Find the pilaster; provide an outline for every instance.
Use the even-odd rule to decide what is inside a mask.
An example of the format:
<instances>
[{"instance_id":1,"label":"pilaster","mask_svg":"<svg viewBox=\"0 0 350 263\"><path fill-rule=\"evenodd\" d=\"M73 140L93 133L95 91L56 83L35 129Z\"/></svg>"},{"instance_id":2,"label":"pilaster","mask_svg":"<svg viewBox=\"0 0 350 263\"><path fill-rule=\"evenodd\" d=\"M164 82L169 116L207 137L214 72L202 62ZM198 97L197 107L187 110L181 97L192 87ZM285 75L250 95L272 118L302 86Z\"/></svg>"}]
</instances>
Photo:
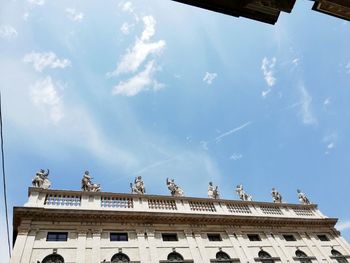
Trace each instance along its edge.
<instances>
[{"instance_id":1,"label":"pilaster","mask_svg":"<svg viewBox=\"0 0 350 263\"><path fill-rule=\"evenodd\" d=\"M92 262L101 262L101 253L100 249L101 235L101 230L99 229L94 229L92 233L93 238L92 243Z\"/></svg>"},{"instance_id":2,"label":"pilaster","mask_svg":"<svg viewBox=\"0 0 350 263\"><path fill-rule=\"evenodd\" d=\"M143 229L136 229L137 238L138 242L139 252L139 256L141 263L145 263L149 262L150 255L149 254L146 248L145 230Z\"/></svg>"},{"instance_id":3,"label":"pilaster","mask_svg":"<svg viewBox=\"0 0 350 263\"><path fill-rule=\"evenodd\" d=\"M194 234L196 243L199 250L202 261L200 262L206 263L210 263L208 256L206 252L206 250L202 240L202 236L201 232L195 232Z\"/></svg>"},{"instance_id":4,"label":"pilaster","mask_svg":"<svg viewBox=\"0 0 350 263\"><path fill-rule=\"evenodd\" d=\"M188 229L187 228L184 232L189 246L191 252L192 258L194 261L194 263L199 263L203 262L203 258L201 258L201 256L197 248L195 238L194 239L192 230Z\"/></svg>"},{"instance_id":5,"label":"pilaster","mask_svg":"<svg viewBox=\"0 0 350 263\"><path fill-rule=\"evenodd\" d=\"M77 250L76 259L76 263L83 263L85 262L86 250L86 244L87 230L83 229L79 229L77 232Z\"/></svg>"}]
</instances>

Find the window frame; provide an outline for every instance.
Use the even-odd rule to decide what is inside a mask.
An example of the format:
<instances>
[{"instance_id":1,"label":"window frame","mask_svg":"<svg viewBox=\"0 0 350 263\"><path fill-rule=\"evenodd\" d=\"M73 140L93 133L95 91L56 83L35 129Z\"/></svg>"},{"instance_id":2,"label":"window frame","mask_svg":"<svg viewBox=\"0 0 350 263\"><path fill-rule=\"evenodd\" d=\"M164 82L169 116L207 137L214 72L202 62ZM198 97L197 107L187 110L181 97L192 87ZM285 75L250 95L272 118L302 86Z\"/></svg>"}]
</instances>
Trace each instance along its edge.
<instances>
[{"instance_id":1,"label":"window frame","mask_svg":"<svg viewBox=\"0 0 350 263\"><path fill-rule=\"evenodd\" d=\"M179 241L178 234L176 233L163 233L161 234L162 238L162 241L165 242L177 242ZM172 240L170 237L174 237L176 238Z\"/></svg>"},{"instance_id":2,"label":"window frame","mask_svg":"<svg viewBox=\"0 0 350 263\"><path fill-rule=\"evenodd\" d=\"M128 233L126 232L110 232L110 242L128 242L129 240ZM122 237L126 237L126 240L121 238ZM113 239L112 237L113 235Z\"/></svg>"},{"instance_id":3,"label":"window frame","mask_svg":"<svg viewBox=\"0 0 350 263\"><path fill-rule=\"evenodd\" d=\"M48 230L46 237L46 241L49 242L67 242L68 240L68 232L49 231ZM66 238L61 238L60 235L62 235Z\"/></svg>"},{"instance_id":4,"label":"window frame","mask_svg":"<svg viewBox=\"0 0 350 263\"><path fill-rule=\"evenodd\" d=\"M327 234L317 234L317 238L322 242L329 242L330 240L330 239Z\"/></svg>"},{"instance_id":5,"label":"window frame","mask_svg":"<svg viewBox=\"0 0 350 263\"><path fill-rule=\"evenodd\" d=\"M253 242L257 242L262 241L262 239L260 235L258 234L247 234L247 236L249 240L249 241ZM257 238L257 239L254 238L258 237Z\"/></svg>"},{"instance_id":6,"label":"window frame","mask_svg":"<svg viewBox=\"0 0 350 263\"><path fill-rule=\"evenodd\" d=\"M294 242L298 240L296 238L295 235L291 234L283 234L283 237L285 241L290 242Z\"/></svg>"},{"instance_id":7,"label":"window frame","mask_svg":"<svg viewBox=\"0 0 350 263\"><path fill-rule=\"evenodd\" d=\"M217 233L207 233L207 235L208 241L213 242L221 242L222 240L222 238L221 234Z\"/></svg>"}]
</instances>

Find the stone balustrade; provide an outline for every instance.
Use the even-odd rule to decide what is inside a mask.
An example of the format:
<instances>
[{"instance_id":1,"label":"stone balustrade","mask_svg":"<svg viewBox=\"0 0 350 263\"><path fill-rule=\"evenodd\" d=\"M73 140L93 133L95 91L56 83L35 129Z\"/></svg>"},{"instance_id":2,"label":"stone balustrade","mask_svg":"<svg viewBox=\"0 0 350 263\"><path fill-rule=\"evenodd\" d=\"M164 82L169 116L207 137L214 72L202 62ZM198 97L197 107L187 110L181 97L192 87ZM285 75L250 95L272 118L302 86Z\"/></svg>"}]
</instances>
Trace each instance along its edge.
<instances>
[{"instance_id":1,"label":"stone balustrade","mask_svg":"<svg viewBox=\"0 0 350 263\"><path fill-rule=\"evenodd\" d=\"M40 207L48 209L78 209L123 211L165 213L179 213L227 215L248 216L256 216L294 218L326 218L318 209L316 204L306 205L297 204L277 203L232 200L201 198L164 196L154 195L144 195L98 192L91 192L41 189L33 187L29 189L29 197L28 202L24 205L27 207Z\"/></svg>"}]
</instances>

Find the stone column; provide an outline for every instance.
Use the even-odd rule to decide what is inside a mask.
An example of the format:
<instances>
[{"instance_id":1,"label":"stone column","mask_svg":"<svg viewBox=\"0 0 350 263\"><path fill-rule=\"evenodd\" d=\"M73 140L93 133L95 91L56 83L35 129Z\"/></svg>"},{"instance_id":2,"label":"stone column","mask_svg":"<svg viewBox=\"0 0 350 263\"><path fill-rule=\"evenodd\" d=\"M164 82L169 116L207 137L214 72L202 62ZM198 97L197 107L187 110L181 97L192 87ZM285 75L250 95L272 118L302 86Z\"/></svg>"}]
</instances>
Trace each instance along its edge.
<instances>
[{"instance_id":1,"label":"stone column","mask_svg":"<svg viewBox=\"0 0 350 263\"><path fill-rule=\"evenodd\" d=\"M267 239L270 243L277 253L278 256L280 256L282 262L294 262L293 258L289 255L288 255L287 251L284 250L284 246L281 243L279 235L274 235L273 233L265 232Z\"/></svg>"},{"instance_id":2,"label":"stone column","mask_svg":"<svg viewBox=\"0 0 350 263\"><path fill-rule=\"evenodd\" d=\"M194 261L194 263L200 263L204 261L201 257L201 256L197 248L195 238L194 239L192 230L188 229L187 228L184 232L189 246L191 252L192 258Z\"/></svg>"},{"instance_id":3,"label":"stone column","mask_svg":"<svg viewBox=\"0 0 350 263\"><path fill-rule=\"evenodd\" d=\"M136 229L137 238L138 242L139 252L139 256L141 263L146 263L150 261L150 256L146 248L145 232L144 229Z\"/></svg>"},{"instance_id":4,"label":"stone column","mask_svg":"<svg viewBox=\"0 0 350 263\"><path fill-rule=\"evenodd\" d=\"M350 249L348 244L344 238L340 235L338 234L334 234L334 237L335 239L338 243L344 250L345 252L346 250L347 255L350 255Z\"/></svg>"},{"instance_id":5,"label":"stone column","mask_svg":"<svg viewBox=\"0 0 350 263\"><path fill-rule=\"evenodd\" d=\"M151 262L159 262L159 259L157 251L157 244L155 238L155 232L152 228L152 230L147 230L147 234L148 240L150 251L151 258Z\"/></svg>"},{"instance_id":6,"label":"stone column","mask_svg":"<svg viewBox=\"0 0 350 263\"><path fill-rule=\"evenodd\" d=\"M202 236L200 232L195 232L194 234L196 243L199 250L202 261L200 262L206 263L210 263L210 261L206 252L206 250L202 240Z\"/></svg>"},{"instance_id":7,"label":"stone column","mask_svg":"<svg viewBox=\"0 0 350 263\"><path fill-rule=\"evenodd\" d=\"M37 230L35 229L31 229L33 230L30 230L27 236L27 239L24 248L22 259L22 261L25 261L30 260L34 244L35 239L37 232Z\"/></svg>"},{"instance_id":8,"label":"stone column","mask_svg":"<svg viewBox=\"0 0 350 263\"><path fill-rule=\"evenodd\" d=\"M85 262L86 252L86 242L87 230L83 229L79 229L77 232L77 250L76 259L76 263L83 263Z\"/></svg>"},{"instance_id":9,"label":"stone column","mask_svg":"<svg viewBox=\"0 0 350 263\"><path fill-rule=\"evenodd\" d=\"M13 263L19 263L21 262L22 254L23 254L27 238L29 231L29 227L19 227L18 230L18 232L16 240L15 245L12 251L12 256L10 262Z\"/></svg>"},{"instance_id":10,"label":"stone column","mask_svg":"<svg viewBox=\"0 0 350 263\"><path fill-rule=\"evenodd\" d=\"M235 250L235 256L233 257L238 257L241 261L242 262L248 262L248 258L246 257L243 249L241 244L240 244L238 240L235 236L234 230L230 229L229 228L226 232L233 247L234 252Z\"/></svg>"},{"instance_id":11,"label":"stone column","mask_svg":"<svg viewBox=\"0 0 350 263\"><path fill-rule=\"evenodd\" d=\"M101 262L101 253L100 248L101 234L101 230L99 229L94 229L92 235L93 235L92 246L92 262L97 262L95 263Z\"/></svg>"},{"instance_id":12,"label":"stone column","mask_svg":"<svg viewBox=\"0 0 350 263\"><path fill-rule=\"evenodd\" d=\"M318 250L320 255L322 255L323 259L327 260L326 261L331 263L333 261L331 261L329 256L331 256L324 253L324 252L322 248L319 244L315 237L316 236L312 233L313 234L309 234L309 235L311 239L311 241Z\"/></svg>"},{"instance_id":13,"label":"stone column","mask_svg":"<svg viewBox=\"0 0 350 263\"><path fill-rule=\"evenodd\" d=\"M246 257L247 261L242 261L242 263L247 262L255 262L254 257L254 255L251 255L249 252L248 248L247 239L242 236L244 235L240 232L236 232L236 235L238 242L240 245L245 255L245 259Z\"/></svg>"},{"instance_id":14,"label":"stone column","mask_svg":"<svg viewBox=\"0 0 350 263\"><path fill-rule=\"evenodd\" d=\"M302 239L308 247L312 253L313 255L311 256L315 256L317 262L325 262L322 259L323 256L322 255L319 250L314 243L309 238L307 233L301 232L299 234Z\"/></svg>"}]
</instances>

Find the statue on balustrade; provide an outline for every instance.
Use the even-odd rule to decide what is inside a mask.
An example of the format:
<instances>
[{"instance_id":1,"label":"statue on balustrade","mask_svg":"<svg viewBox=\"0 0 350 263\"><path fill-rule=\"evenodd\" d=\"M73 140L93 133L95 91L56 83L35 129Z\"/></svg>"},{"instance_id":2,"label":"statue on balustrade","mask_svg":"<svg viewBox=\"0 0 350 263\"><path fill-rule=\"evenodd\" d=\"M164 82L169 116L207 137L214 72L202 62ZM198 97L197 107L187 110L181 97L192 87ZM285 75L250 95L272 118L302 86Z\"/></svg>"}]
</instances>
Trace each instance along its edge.
<instances>
[{"instance_id":1,"label":"statue on balustrade","mask_svg":"<svg viewBox=\"0 0 350 263\"><path fill-rule=\"evenodd\" d=\"M274 203L282 203L282 195L274 188L272 188L271 195L272 195L272 199Z\"/></svg>"},{"instance_id":2,"label":"statue on balustrade","mask_svg":"<svg viewBox=\"0 0 350 263\"><path fill-rule=\"evenodd\" d=\"M38 171L32 181L33 188L34 187L46 189L50 188L51 184L51 182L48 178L49 173L49 169L48 168L46 172L44 169L40 169L40 171Z\"/></svg>"},{"instance_id":3,"label":"statue on balustrade","mask_svg":"<svg viewBox=\"0 0 350 263\"><path fill-rule=\"evenodd\" d=\"M298 198L301 204L307 205L311 204L310 200L308 198L305 193L301 192L298 188L297 192L298 194Z\"/></svg>"},{"instance_id":4,"label":"statue on balustrade","mask_svg":"<svg viewBox=\"0 0 350 263\"><path fill-rule=\"evenodd\" d=\"M100 190L100 184L95 184L90 180L94 178L89 175L89 171L85 171L83 177L81 181L81 187L83 191L94 192L99 192Z\"/></svg>"},{"instance_id":5,"label":"statue on balustrade","mask_svg":"<svg viewBox=\"0 0 350 263\"><path fill-rule=\"evenodd\" d=\"M214 186L212 182L209 182L208 191L208 197L211 198L215 199L219 199L220 197L218 189L218 186Z\"/></svg>"},{"instance_id":6,"label":"statue on balustrade","mask_svg":"<svg viewBox=\"0 0 350 263\"><path fill-rule=\"evenodd\" d=\"M166 181L167 186L170 191L172 196L184 196L184 193L182 189L174 183L174 179L171 179L167 178Z\"/></svg>"},{"instance_id":7,"label":"statue on balustrade","mask_svg":"<svg viewBox=\"0 0 350 263\"><path fill-rule=\"evenodd\" d=\"M243 186L242 184L238 185L236 187L236 192L239 196L240 200L245 201L252 201L252 196L248 194L244 191Z\"/></svg>"},{"instance_id":8,"label":"statue on balustrade","mask_svg":"<svg viewBox=\"0 0 350 263\"><path fill-rule=\"evenodd\" d=\"M130 183L131 191L134 194L145 194L146 192L144 183L141 176L137 176L134 181L134 184Z\"/></svg>"}]
</instances>

